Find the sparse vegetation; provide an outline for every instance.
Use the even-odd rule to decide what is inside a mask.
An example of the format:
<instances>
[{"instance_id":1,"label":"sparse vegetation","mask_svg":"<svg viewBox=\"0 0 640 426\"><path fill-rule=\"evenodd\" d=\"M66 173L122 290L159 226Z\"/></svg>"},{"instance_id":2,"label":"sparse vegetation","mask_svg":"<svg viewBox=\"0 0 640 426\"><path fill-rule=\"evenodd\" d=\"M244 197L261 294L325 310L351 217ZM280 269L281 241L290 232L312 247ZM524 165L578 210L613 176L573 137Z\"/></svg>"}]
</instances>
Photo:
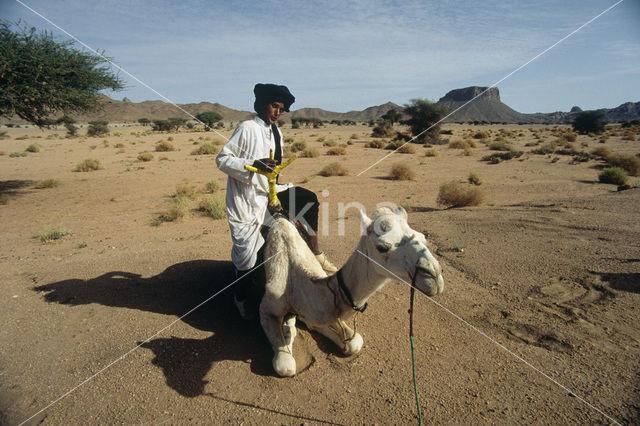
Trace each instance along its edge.
<instances>
[{"instance_id":1,"label":"sparse vegetation","mask_svg":"<svg viewBox=\"0 0 640 426\"><path fill-rule=\"evenodd\" d=\"M47 230L43 233L34 237L38 239L43 243L49 243L60 239L68 235L69 235L69 231L60 226L56 226Z\"/></svg>"},{"instance_id":2,"label":"sparse vegetation","mask_svg":"<svg viewBox=\"0 0 640 426\"><path fill-rule=\"evenodd\" d=\"M47 179L39 182L34 185L33 188L38 189L44 189L53 188L57 187L61 185L61 182L55 179Z\"/></svg>"},{"instance_id":3,"label":"sparse vegetation","mask_svg":"<svg viewBox=\"0 0 640 426\"><path fill-rule=\"evenodd\" d=\"M334 162L325 166L319 173L322 176L328 177L333 176L345 176L349 174L348 170L340 163Z\"/></svg>"},{"instance_id":4,"label":"sparse vegetation","mask_svg":"<svg viewBox=\"0 0 640 426\"><path fill-rule=\"evenodd\" d=\"M199 210L204 213L208 216L214 219L222 219L226 217L226 205L224 197L220 196L210 196L202 199L199 204Z\"/></svg>"},{"instance_id":5,"label":"sparse vegetation","mask_svg":"<svg viewBox=\"0 0 640 426\"><path fill-rule=\"evenodd\" d=\"M198 148L191 152L191 155L216 155L218 152L218 148L214 145L211 143L207 143L200 145Z\"/></svg>"},{"instance_id":6,"label":"sparse vegetation","mask_svg":"<svg viewBox=\"0 0 640 426\"><path fill-rule=\"evenodd\" d=\"M438 150L437 150L434 148L430 148L425 151L425 156L430 157L437 157L439 154Z\"/></svg>"},{"instance_id":7,"label":"sparse vegetation","mask_svg":"<svg viewBox=\"0 0 640 426\"><path fill-rule=\"evenodd\" d=\"M488 161L493 164L497 164L503 161L509 160L511 159L520 157L524 153L521 151L507 151L505 152L499 152L490 154L483 157L482 158L483 161Z\"/></svg>"},{"instance_id":8,"label":"sparse vegetation","mask_svg":"<svg viewBox=\"0 0 640 426\"><path fill-rule=\"evenodd\" d=\"M34 143L35 144L31 144L25 148L25 151L33 153L36 153L40 152L40 147L38 144Z\"/></svg>"},{"instance_id":9,"label":"sparse vegetation","mask_svg":"<svg viewBox=\"0 0 640 426\"><path fill-rule=\"evenodd\" d=\"M174 198L185 197L192 200L196 197L198 191L195 185L191 185L186 181L176 186L176 192L173 196Z\"/></svg>"},{"instance_id":10,"label":"sparse vegetation","mask_svg":"<svg viewBox=\"0 0 640 426\"><path fill-rule=\"evenodd\" d=\"M396 152L404 154L415 154L416 150L415 146L409 143L405 142L401 142L401 144L399 148L398 147Z\"/></svg>"},{"instance_id":11,"label":"sparse vegetation","mask_svg":"<svg viewBox=\"0 0 640 426\"><path fill-rule=\"evenodd\" d=\"M383 140L379 139L368 142L365 146L365 147L370 148L382 149L386 147L387 144L388 143Z\"/></svg>"},{"instance_id":12,"label":"sparse vegetation","mask_svg":"<svg viewBox=\"0 0 640 426\"><path fill-rule=\"evenodd\" d=\"M606 158L612 154L611 152L608 148L604 147L595 147L591 152L591 154L602 158Z\"/></svg>"},{"instance_id":13,"label":"sparse vegetation","mask_svg":"<svg viewBox=\"0 0 640 426\"><path fill-rule=\"evenodd\" d=\"M140 153L137 157L138 160L144 162L148 162L152 160L153 160L154 156L151 152L142 152L144 153Z\"/></svg>"},{"instance_id":14,"label":"sparse vegetation","mask_svg":"<svg viewBox=\"0 0 640 426\"><path fill-rule=\"evenodd\" d=\"M88 158L84 160L76 165L75 169L72 171L79 172L87 172L99 170L103 169L101 162L97 159Z\"/></svg>"},{"instance_id":15,"label":"sparse vegetation","mask_svg":"<svg viewBox=\"0 0 640 426\"><path fill-rule=\"evenodd\" d=\"M414 171L407 165L403 163L395 163L391 168L389 177L393 180L416 180L416 175Z\"/></svg>"},{"instance_id":16,"label":"sparse vegetation","mask_svg":"<svg viewBox=\"0 0 640 426\"><path fill-rule=\"evenodd\" d=\"M598 177L600 183L614 184L620 186L626 185L628 180L628 176L627 172L623 169L619 167L610 167L602 170Z\"/></svg>"},{"instance_id":17,"label":"sparse vegetation","mask_svg":"<svg viewBox=\"0 0 640 426\"><path fill-rule=\"evenodd\" d=\"M338 156L345 155L348 153L347 152L346 148L339 146L331 148L326 152L327 155Z\"/></svg>"},{"instance_id":18,"label":"sparse vegetation","mask_svg":"<svg viewBox=\"0 0 640 426\"><path fill-rule=\"evenodd\" d=\"M321 154L317 148L310 147L312 148L306 148L300 153L300 157L313 158L317 157Z\"/></svg>"},{"instance_id":19,"label":"sparse vegetation","mask_svg":"<svg viewBox=\"0 0 640 426\"><path fill-rule=\"evenodd\" d=\"M482 181L478 173L474 171L470 171L467 178L469 183L477 186L482 184Z\"/></svg>"},{"instance_id":20,"label":"sparse vegetation","mask_svg":"<svg viewBox=\"0 0 640 426\"><path fill-rule=\"evenodd\" d=\"M485 197L483 191L471 185L462 184L456 181L452 181L441 185L439 191L437 201L438 205L448 208L470 206L478 206L483 202Z\"/></svg>"},{"instance_id":21,"label":"sparse vegetation","mask_svg":"<svg viewBox=\"0 0 640 426\"><path fill-rule=\"evenodd\" d=\"M162 141L157 142L155 147L155 151L158 152L162 152L175 151L175 146L168 141L164 141L160 140Z\"/></svg>"},{"instance_id":22,"label":"sparse vegetation","mask_svg":"<svg viewBox=\"0 0 640 426\"><path fill-rule=\"evenodd\" d=\"M213 193L217 192L220 188L220 185L217 180L209 180L205 185L205 192L208 193Z\"/></svg>"},{"instance_id":23,"label":"sparse vegetation","mask_svg":"<svg viewBox=\"0 0 640 426\"><path fill-rule=\"evenodd\" d=\"M87 136L100 136L109 133L108 122L103 120L96 120L94 121L90 121L87 130Z\"/></svg>"},{"instance_id":24,"label":"sparse vegetation","mask_svg":"<svg viewBox=\"0 0 640 426\"><path fill-rule=\"evenodd\" d=\"M613 167L618 167L624 169L629 175L634 176L640 176L640 158L634 156L629 154L610 154L606 159L607 163Z\"/></svg>"},{"instance_id":25,"label":"sparse vegetation","mask_svg":"<svg viewBox=\"0 0 640 426\"><path fill-rule=\"evenodd\" d=\"M302 141L298 141L300 142L295 142L289 146L292 153L294 153L302 151L307 148L306 142Z\"/></svg>"}]
</instances>

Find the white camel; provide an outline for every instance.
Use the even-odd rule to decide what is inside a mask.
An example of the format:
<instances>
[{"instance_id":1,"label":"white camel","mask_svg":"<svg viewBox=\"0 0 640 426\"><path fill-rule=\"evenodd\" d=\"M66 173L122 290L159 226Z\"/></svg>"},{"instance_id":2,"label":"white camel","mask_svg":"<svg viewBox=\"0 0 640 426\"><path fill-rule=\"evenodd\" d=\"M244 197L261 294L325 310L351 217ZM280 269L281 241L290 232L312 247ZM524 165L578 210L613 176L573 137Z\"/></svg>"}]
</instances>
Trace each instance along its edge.
<instances>
[{"instance_id":1,"label":"white camel","mask_svg":"<svg viewBox=\"0 0 640 426\"><path fill-rule=\"evenodd\" d=\"M292 353L293 342L296 334L295 322L297 316L310 328L326 336L340 346L346 355L359 353L363 344L362 336L344 322L366 307L366 301L392 278L410 281L419 290L430 296L443 292L444 283L439 263L427 249L425 236L408 226L406 211L400 207L393 210L384 206L374 211L371 220L360 210L363 233L355 251L337 273L327 276L313 254L292 224L284 218L277 219L269 232L265 249L265 262L266 281L265 294L260 305L260 322L274 350L273 369L281 376L294 376L296 372L296 363Z\"/></svg>"}]
</instances>

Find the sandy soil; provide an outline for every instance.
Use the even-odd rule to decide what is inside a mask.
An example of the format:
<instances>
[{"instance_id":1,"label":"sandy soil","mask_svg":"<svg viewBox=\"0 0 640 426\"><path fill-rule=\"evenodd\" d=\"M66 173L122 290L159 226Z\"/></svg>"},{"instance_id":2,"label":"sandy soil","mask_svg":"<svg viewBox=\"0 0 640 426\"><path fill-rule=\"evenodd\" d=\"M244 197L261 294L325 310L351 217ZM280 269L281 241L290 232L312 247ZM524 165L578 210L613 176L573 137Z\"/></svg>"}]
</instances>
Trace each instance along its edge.
<instances>
[{"instance_id":1,"label":"sandy soil","mask_svg":"<svg viewBox=\"0 0 640 426\"><path fill-rule=\"evenodd\" d=\"M408 335L408 287L394 280L370 300L369 309L357 319L366 343L360 355L346 359L325 339L301 327L295 345L296 357L305 370L290 380L273 377L270 349L257 323L243 323L232 306L228 290L216 295L232 281L229 233L226 220L215 220L194 210L181 220L151 225L169 206L169 198L184 181L201 189L213 178L224 188L225 177L215 166L214 156L191 155L195 142L223 140L213 133L147 134L142 127L118 125L105 137L64 139L64 130L8 129L9 139L0 140L0 230L0 281L2 288L0 342L0 424L17 424L33 416L31 424L210 424L214 423L349 424L401 424L417 422ZM421 296L416 300L416 358L423 417L429 424L598 423L637 423L640 416L640 188L617 192L615 186L597 183L599 161L572 164L570 156L532 155L533 129L549 142L555 138L546 126L506 126L509 141L525 155L496 165L480 161L490 150L480 142L468 157L461 150L438 146L438 157L425 157L426 148L418 145L414 154L395 154L358 177L360 172L390 152L365 147L371 129L361 126L293 130L285 126L284 135L318 148L320 157L297 159L282 177L320 193L325 231L319 241L331 260L341 265L356 245L359 230L356 209L346 203L361 203L370 213L378 202L390 201L410 207L409 224L428 235L429 247L444 267L445 292L432 300ZM440 184L452 180L465 181L471 169L482 177L486 201L479 207L441 209L435 203ZM586 152L603 145L616 152L637 154L639 143L612 136L604 145L585 135L573 144ZM392 181L386 177L395 162L407 163L417 174L416 181ZM150 162L137 161L138 154L171 137L176 152L156 152ZM350 172L350 177L321 177L316 174L326 164L339 160ZM492 141L503 126L449 126L456 141L469 131L490 130ZM320 138L349 144L346 156L328 156ZM99 159L105 169L91 172L73 172L75 165L88 157ZM45 245L37 236L58 225L70 234ZM35 190L35 183L56 178L60 186ZM33 143L40 145L40 152L10 157Z\"/></svg>"}]
</instances>

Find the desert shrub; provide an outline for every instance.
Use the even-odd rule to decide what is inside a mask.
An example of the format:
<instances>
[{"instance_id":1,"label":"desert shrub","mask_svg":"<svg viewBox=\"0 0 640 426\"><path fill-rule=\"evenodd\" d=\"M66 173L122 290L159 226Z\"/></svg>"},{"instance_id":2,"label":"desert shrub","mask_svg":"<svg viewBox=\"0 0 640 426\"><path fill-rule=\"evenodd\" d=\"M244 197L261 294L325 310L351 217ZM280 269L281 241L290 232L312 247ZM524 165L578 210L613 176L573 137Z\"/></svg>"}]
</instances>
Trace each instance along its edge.
<instances>
[{"instance_id":1,"label":"desert shrub","mask_svg":"<svg viewBox=\"0 0 640 426\"><path fill-rule=\"evenodd\" d=\"M217 180L209 180L205 185L205 192L209 193L213 193L217 192L220 188L220 185Z\"/></svg>"},{"instance_id":2,"label":"desert shrub","mask_svg":"<svg viewBox=\"0 0 640 426\"><path fill-rule=\"evenodd\" d=\"M614 184L620 186L626 184L628 180L628 176L627 172L623 169L618 167L610 167L602 170L598 177L600 183Z\"/></svg>"},{"instance_id":3,"label":"desert shrub","mask_svg":"<svg viewBox=\"0 0 640 426\"><path fill-rule=\"evenodd\" d=\"M292 143L294 142L294 138L292 137L287 137L285 138L284 139L284 143Z\"/></svg>"},{"instance_id":4,"label":"desert shrub","mask_svg":"<svg viewBox=\"0 0 640 426\"><path fill-rule=\"evenodd\" d=\"M200 145L198 148L191 152L191 155L214 155L218 153L218 148L214 145L211 143L207 143Z\"/></svg>"},{"instance_id":5,"label":"desert shrub","mask_svg":"<svg viewBox=\"0 0 640 426\"><path fill-rule=\"evenodd\" d=\"M402 143L397 150L398 153L407 154L415 154L416 152L415 146L409 143L403 142Z\"/></svg>"},{"instance_id":6,"label":"desert shrub","mask_svg":"<svg viewBox=\"0 0 640 426\"><path fill-rule=\"evenodd\" d=\"M310 147L312 148L305 148L300 154L301 157L310 158L314 158L319 156L320 154L319 150L316 148Z\"/></svg>"},{"instance_id":7,"label":"desert shrub","mask_svg":"<svg viewBox=\"0 0 640 426\"><path fill-rule=\"evenodd\" d=\"M453 207L476 206L480 205L484 200L484 194L480 189L470 185L462 184L456 181L451 181L440 186L437 201L438 205L443 206L448 208Z\"/></svg>"},{"instance_id":8,"label":"desert shrub","mask_svg":"<svg viewBox=\"0 0 640 426\"><path fill-rule=\"evenodd\" d=\"M569 142L576 142L578 135L575 133L565 133L563 136L563 138L567 140Z\"/></svg>"},{"instance_id":9,"label":"desert shrub","mask_svg":"<svg viewBox=\"0 0 640 426\"><path fill-rule=\"evenodd\" d=\"M61 239L65 236L69 235L69 231L60 226L56 226L47 230L43 233L34 237L37 238L43 243L47 243Z\"/></svg>"},{"instance_id":10,"label":"desert shrub","mask_svg":"<svg viewBox=\"0 0 640 426\"><path fill-rule=\"evenodd\" d=\"M457 140L449 142L448 147L448 148L453 149L464 149L469 147L469 145L467 141L465 140Z\"/></svg>"},{"instance_id":11,"label":"desert shrub","mask_svg":"<svg viewBox=\"0 0 640 426\"><path fill-rule=\"evenodd\" d=\"M185 217L188 213L191 205L191 201L188 197L184 196L175 196L170 199L170 207L155 220L152 224L156 225L162 222L170 222L179 220Z\"/></svg>"},{"instance_id":12,"label":"desert shrub","mask_svg":"<svg viewBox=\"0 0 640 426\"><path fill-rule=\"evenodd\" d=\"M622 140L629 141L635 141L635 134L631 133L626 133L622 136Z\"/></svg>"},{"instance_id":13,"label":"desert shrub","mask_svg":"<svg viewBox=\"0 0 640 426\"><path fill-rule=\"evenodd\" d=\"M114 145L114 149L115 148L121 149L125 147L126 146L122 143L118 143Z\"/></svg>"},{"instance_id":14,"label":"desert shrub","mask_svg":"<svg viewBox=\"0 0 640 426\"><path fill-rule=\"evenodd\" d=\"M347 150L343 147L339 146L331 148L325 153L328 155L336 156L345 155L347 154Z\"/></svg>"},{"instance_id":15,"label":"desert shrub","mask_svg":"<svg viewBox=\"0 0 640 426\"><path fill-rule=\"evenodd\" d=\"M293 154L289 145L285 145L282 149L282 156L287 158L292 156Z\"/></svg>"},{"instance_id":16,"label":"desert shrub","mask_svg":"<svg viewBox=\"0 0 640 426\"><path fill-rule=\"evenodd\" d=\"M477 131L473 136L474 139L481 139L485 140L488 139L489 135L488 132L484 131Z\"/></svg>"},{"instance_id":17,"label":"desert shrub","mask_svg":"<svg viewBox=\"0 0 640 426\"><path fill-rule=\"evenodd\" d=\"M191 185L186 182L184 182L176 186L176 192L173 196L173 198L185 197L189 199L194 199L197 194L197 189L195 185Z\"/></svg>"},{"instance_id":18,"label":"desert shrub","mask_svg":"<svg viewBox=\"0 0 640 426\"><path fill-rule=\"evenodd\" d=\"M393 137L396 133L393 128L390 122L383 120L378 122L377 126L372 129L371 136L377 138Z\"/></svg>"},{"instance_id":19,"label":"desert shrub","mask_svg":"<svg viewBox=\"0 0 640 426\"><path fill-rule=\"evenodd\" d=\"M470 171L467 178L469 183L475 185L481 185L482 183L482 181L478 173L474 171Z\"/></svg>"},{"instance_id":20,"label":"desert shrub","mask_svg":"<svg viewBox=\"0 0 640 426\"><path fill-rule=\"evenodd\" d=\"M416 180L416 175L414 171L410 167L403 163L395 163L391 168L389 177L393 180Z\"/></svg>"},{"instance_id":21,"label":"desert shrub","mask_svg":"<svg viewBox=\"0 0 640 426\"><path fill-rule=\"evenodd\" d=\"M632 155L626 154L612 154L606 158L607 163L613 167L618 167L624 169L629 175L634 176L640 176L640 159Z\"/></svg>"},{"instance_id":22,"label":"desert shrub","mask_svg":"<svg viewBox=\"0 0 640 426\"><path fill-rule=\"evenodd\" d=\"M473 156L473 151L470 147L466 147L465 149L464 147L463 154L466 156Z\"/></svg>"},{"instance_id":23,"label":"desert shrub","mask_svg":"<svg viewBox=\"0 0 640 426\"><path fill-rule=\"evenodd\" d=\"M300 142L294 142L294 143L290 145L290 151L294 153L302 151L307 148L306 143L307 142L302 141L298 141Z\"/></svg>"},{"instance_id":24,"label":"desert shrub","mask_svg":"<svg viewBox=\"0 0 640 426\"><path fill-rule=\"evenodd\" d=\"M87 172L104 169L103 167L98 159L89 158L84 160L76 165L75 169L72 171L79 172Z\"/></svg>"},{"instance_id":25,"label":"desert shrub","mask_svg":"<svg viewBox=\"0 0 640 426\"><path fill-rule=\"evenodd\" d=\"M436 157L440 154L439 153L435 148L430 148L425 151L425 156L430 157Z\"/></svg>"},{"instance_id":26,"label":"desert shrub","mask_svg":"<svg viewBox=\"0 0 640 426\"><path fill-rule=\"evenodd\" d=\"M532 153L537 154L545 155L550 154L554 152L556 148L555 143L551 142L544 144L537 149L531 151Z\"/></svg>"},{"instance_id":27,"label":"desert shrub","mask_svg":"<svg viewBox=\"0 0 640 426\"><path fill-rule=\"evenodd\" d=\"M101 120L97 120L95 121L90 121L87 130L87 136L100 136L109 133L108 122Z\"/></svg>"},{"instance_id":28,"label":"desert shrub","mask_svg":"<svg viewBox=\"0 0 640 426\"><path fill-rule=\"evenodd\" d=\"M155 150L156 152L160 152L175 151L175 148L173 144L172 144L168 141L160 141L155 145Z\"/></svg>"},{"instance_id":29,"label":"desert shrub","mask_svg":"<svg viewBox=\"0 0 640 426\"><path fill-rule=\"evenodd\" d=\"M510 160L511 159L520 157L524 153L521 151L507 151L505 152L499 152L490 154L483 157L482 158L483 161L488 161L492 163L496 164L502 161Z\"/></svg>"},{"instance_id":30,"label":"desert shrub","mask_svg":"<svg viewBox=\"0 0 640 426\"><path fill-rule=\"evenodd\" d=\"M410 118L401 122L406 125L411 129L411 133L418 143L423 143L429 139L439 139L440 129L440 121L448 113L448 108L440 104L434 103L424 99L412 99L409 104L405 105L403 111L404 115Z\"/></svg>"},{"instance_id":31,"label":"desert shrub","mask_svg":"<svg viewBox=\"0 0 640 426\"><path fill-rule=\"evenodd\" d=\"M9 154L10 159L11 158L22 157L26 157L27 155L27 153L25 152L13 152Z\"/></svg>"},{"instance_id":32,"label":"desert shrub","mask_svg":"<svg viewBox=\"0 0 640 426\"><path fill-rule=\"evenodd\" d=\"M226 205L224 197L220 196L210 196L202 199L199 204L199 210L204 213L208 216L214 219L222 219L226 217Z\"/></svg>"},{"instance_id":33,"label":"desert shrub","mask_svg":"<svg viewBox=\"0 0 640 426\"><path fill-rule=\"evenodd\" d=\"M377 139L379 140L374 140L369 142L364 146L370 148L382 149L386 147L387 144L388 143L383 140Z\"/></svg>"},{"instance_id":34,"label":"desert shrub","mask_svg":"<svg viewBox=\"0 0 640 426\"><path fill-rule=\"evenodd\" d=\"M338 143L333 140L323 140L322 143L323 147L333 147L337 145L337 144Z\"/></svg>"},{"instance_id":35,"label":"desert shrub","mask_svg":"<svg viewBox=\"0 0 640 426\"><path fill-rule=\"evenodd\" d=\"M319 173L322 176L328 177L331 176L345 176L349 174L348 170L340 163L334 162L325 166Z\"/></svg>"},{"instance_id":36,"label":"desert shrub","mask_svg":"<svg viewBox=\"0 0 640 426\"><path fill-rule=\"evenodd\" d=\"M25 147L25 151L33 153L37 153L40 152L40 147L39 145L34 143L35 144L30 144L26 149Z\"/></svg>"},{"instance_id":37,"label":"desert shrub","mask_svg":"<svg viewBox=\"0 0 640 426\"><path fill-rule=\"evenodd\" d=\"M37 183L33 186L35 189L45 189L57 187L61 185L61 182L55 179L47 179L41 181Z\"/></svg>"},{"instance_id":38,"label":"desert shrub","mask_svg":"<svg viewBox=\"0 0 640 426\"><path fill-rule=\"evenodd\" d=\"M509 151L513 148L507 142L503 141L496 141L489 143L489 145L488 146L490 150L501 151Z\"/></svg>"},{"instance_id":39,"label":"desert shrub","mask_svg":"<svg viewBox=\"0 0 640 426\"><path fill-rule=\"evenodd\" d=\"M605 158L611 155L612 154L610 150L608 148L604 147L595 147L591 152L591 154L600 157Z\"/></svg>"},{"instance_id":40,"label":"desert shrub","mask_svg":"<svg viewBox=\"0 0 640 426\"><path fill-rule=\"evenodd\" d=\"M143 152L138 155L137 158L140 161L147 162L151 161L154 157L154 155L150 152Z\"/></svg>"}]
</instances>

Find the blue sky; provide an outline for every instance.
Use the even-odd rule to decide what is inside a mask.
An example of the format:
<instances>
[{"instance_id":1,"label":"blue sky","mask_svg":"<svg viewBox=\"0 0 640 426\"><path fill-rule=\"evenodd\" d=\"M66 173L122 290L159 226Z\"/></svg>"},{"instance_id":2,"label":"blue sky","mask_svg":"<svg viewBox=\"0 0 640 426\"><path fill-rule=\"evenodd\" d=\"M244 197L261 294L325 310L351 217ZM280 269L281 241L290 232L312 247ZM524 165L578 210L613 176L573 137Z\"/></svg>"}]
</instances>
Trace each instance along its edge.
<instances>
[{"instance_id":1,"label":"blue sky","mask_svg":"<svg viewBox=\"0 0 640 426\"><path fill-rule=\"evenodd\" d=\"M437 100L449 90L472 85L490 86L610 6L616 0L514 1L324 1L305 2L284 0L263 2L187 0L128 1L120 0L20 0L91 47L103 51L120 66L177 104L210 100L237 109L251 110L253 102L252 88L256 82L272 82L287 85L298 99L292 108L315 107L336 111L358 110L390 101L401 104L418 97ZM568 111L574 104L586 109L615 106L627 101L640 102L640 0L626 0L555 48L498 85L503 102L521 112ZM69 37L14 0L0 0L0 17L51 31L59 41ZM121 72L128 88L108 95L118 99L125 97L137 102L161 97Z\"/></svg>"}]
</instances>

